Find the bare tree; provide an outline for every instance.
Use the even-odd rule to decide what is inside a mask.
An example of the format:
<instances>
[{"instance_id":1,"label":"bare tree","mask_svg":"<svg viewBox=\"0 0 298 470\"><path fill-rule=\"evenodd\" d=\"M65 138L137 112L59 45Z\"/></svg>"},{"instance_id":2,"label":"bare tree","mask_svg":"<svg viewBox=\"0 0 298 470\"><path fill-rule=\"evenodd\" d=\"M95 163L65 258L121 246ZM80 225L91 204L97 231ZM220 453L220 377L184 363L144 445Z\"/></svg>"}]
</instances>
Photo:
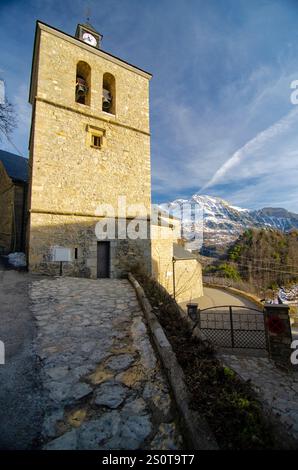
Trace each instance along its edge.
<instances>
[{"instance_id":1,"label":"bare tree","mask_svg":"<svg viewBox=\"0 0 298 470\"><path fill-rule=\"evenodd\" d=\"M0 142L2 139L1 140L2 135L6 136L8 138L16 126L16 115L15 110L13 105L7 101L2 102L4 103L0 103Z\"/></svg>"}]
</instances>

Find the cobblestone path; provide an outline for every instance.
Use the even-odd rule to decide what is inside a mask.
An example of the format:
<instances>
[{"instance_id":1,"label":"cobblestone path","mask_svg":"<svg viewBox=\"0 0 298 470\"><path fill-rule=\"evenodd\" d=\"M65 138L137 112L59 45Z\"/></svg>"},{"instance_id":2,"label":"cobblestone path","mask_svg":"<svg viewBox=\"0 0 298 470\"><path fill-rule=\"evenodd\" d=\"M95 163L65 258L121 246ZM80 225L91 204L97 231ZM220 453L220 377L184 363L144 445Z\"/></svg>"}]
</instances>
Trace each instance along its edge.
<instances>
[{"instance_id":1,"label":"cobblestone path","mask_svg":"<svg viewBox=\"0 0 298 470\"><path fill-rule=\"evenodd\" d=\"M33 281L30 289L31 309L37 321L37 332L36 349L42 363L41 377L44 389L44 418L42 432L45 449L179 449L182 445L182 440L175 422L173 406L166 381L151 345L141 311L133 289L127 280L93 280L70 278L50 278Z\"/></svg>"},{"instance_id":2,"label":"cobblestone path","mask_svg":"<svg viewBox=\"0 0 298 470\"><path fill-rule=\"evenodd\" d=\"M298 372L287 373L275 367L274 363L267 358L263 357L245 357L221 354L220 356L224 362L229 366L245 380L251 380L251 384L267 406L271 408L273 412L285 426L293 437L298 440Z\"/></svg>"}]
</instances>

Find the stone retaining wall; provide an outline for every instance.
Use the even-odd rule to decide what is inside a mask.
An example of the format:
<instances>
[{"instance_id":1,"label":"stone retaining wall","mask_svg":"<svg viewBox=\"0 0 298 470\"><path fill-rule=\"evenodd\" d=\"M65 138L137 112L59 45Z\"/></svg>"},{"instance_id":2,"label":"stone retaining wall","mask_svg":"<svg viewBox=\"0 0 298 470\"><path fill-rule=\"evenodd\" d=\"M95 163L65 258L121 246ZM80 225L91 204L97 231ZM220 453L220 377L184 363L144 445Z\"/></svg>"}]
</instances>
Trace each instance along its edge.
<instances>
[{"instance_id":1,"label":"stone retaining wall","mask_svg":"<svg viewBox=\"0 0 298 470\"><path fill-rule=\"evenodd\" d=\"M208 426L207 422L196 412L190 409L190 397L185 382L184 374L177 360L174 352L161 326L153 312L150 303L146 297L143 289L133 276L129 273L129 279L135 290L146 319L155 345L168 378L181 420L181 422L189 448L199 450L213 450L218 449L216 441Z\"/></svg>"}]
</instances>

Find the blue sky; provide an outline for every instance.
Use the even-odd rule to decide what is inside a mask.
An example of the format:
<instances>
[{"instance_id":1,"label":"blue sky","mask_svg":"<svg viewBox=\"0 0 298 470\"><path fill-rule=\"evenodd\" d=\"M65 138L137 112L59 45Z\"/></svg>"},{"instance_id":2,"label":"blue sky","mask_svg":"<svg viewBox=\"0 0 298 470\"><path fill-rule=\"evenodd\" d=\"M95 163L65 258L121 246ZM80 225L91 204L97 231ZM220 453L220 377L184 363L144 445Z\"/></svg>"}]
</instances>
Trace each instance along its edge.
<instances>
[{"instance_id":1,"label":"blue sky","mask_svg":"<svg viewBox=\"0 0 298 470\"><path fill-rule=\"evenodd\" d=\"M74 34L77 23L85 19L87 7L91 10L91 23L104 35L103 49L153 73L150 92L152 145L152 180L153 202L159 202L188 197L196 192L222 197L235 205L250 208L269 206L284 207L298 213L298 106L291 103L291 82L298 79L298 0L66 0L62 1L52 0L10 1L0 0L0 40L1 46L0 77L6 81L7 96L16 106L19 117L19 125L13 136L13 141L23 155L28 156L27 149L31 109L27 103L35 23L39 19L70 34ZM9 143L2 141L0 147L16 152Z\"/></svg>"}]
</instances>

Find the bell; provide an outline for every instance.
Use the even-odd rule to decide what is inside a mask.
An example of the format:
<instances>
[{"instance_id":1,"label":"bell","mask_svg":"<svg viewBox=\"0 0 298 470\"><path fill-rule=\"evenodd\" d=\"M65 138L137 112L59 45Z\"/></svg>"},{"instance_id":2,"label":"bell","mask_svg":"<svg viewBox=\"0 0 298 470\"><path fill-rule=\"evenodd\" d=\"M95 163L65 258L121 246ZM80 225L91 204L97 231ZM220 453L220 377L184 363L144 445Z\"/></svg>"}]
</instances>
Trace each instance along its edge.
<instances>
[{"instance_id":1,"label":"bell","mask_svg":"<svg viewBox=\"0 0 298 470\"><path fill-rule=\"evenodd\" d=\"M103 93L102 102L103 110L105 111L109 111L111 107L112 102L112 98L111 94L108 89L103 89Z\"/></svg>"},{"instance_id":2,"label":"bell","mask_svg":"<svg viewBox=\"0 0 298 470\"><path fill-rule=\"evenodd\" d=\"M81 84L77 84L76 90L77 96L82 96L86 95L87 91L85 86Z\"/></svg>"},{"instance_id":3,"label":"bell","mask_svg":"<svg viewBox=\"0 0 298 470\"><path fill-rule=\"evenodd\" d=\"M76 92L77 96L83 96L87 94L88 90L88 88L85 79L84 79L81 77L77 76L76 87Z\"/></svg>"}]
</instances>

